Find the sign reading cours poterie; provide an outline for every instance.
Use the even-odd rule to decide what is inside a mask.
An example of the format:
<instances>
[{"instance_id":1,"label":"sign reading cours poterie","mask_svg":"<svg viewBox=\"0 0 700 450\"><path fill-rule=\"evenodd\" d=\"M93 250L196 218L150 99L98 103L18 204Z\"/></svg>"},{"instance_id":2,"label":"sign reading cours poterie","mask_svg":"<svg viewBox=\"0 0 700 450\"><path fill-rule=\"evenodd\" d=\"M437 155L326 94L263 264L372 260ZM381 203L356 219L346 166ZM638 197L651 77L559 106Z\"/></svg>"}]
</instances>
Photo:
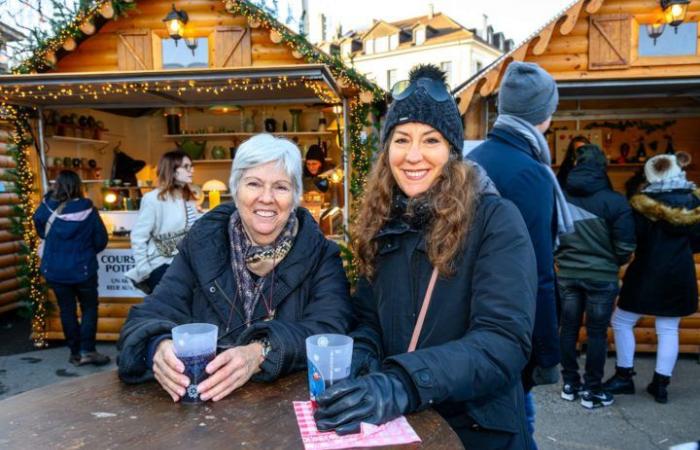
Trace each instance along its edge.
<instances>
[{"instance_id":1,"label":"sign reading cours poterie","mask_svg":"<svg viewBox=\"0 0 700 450\"><path fill-rule=\"evenodd\" d=\"M134 287L132 283L124 274L135 266L135 261L131 249L107 249L97 255L98 261L98 295L101 297L125 297L129 298L138 297L144 297L144 293Z\"/></svg>"}]
</instances>

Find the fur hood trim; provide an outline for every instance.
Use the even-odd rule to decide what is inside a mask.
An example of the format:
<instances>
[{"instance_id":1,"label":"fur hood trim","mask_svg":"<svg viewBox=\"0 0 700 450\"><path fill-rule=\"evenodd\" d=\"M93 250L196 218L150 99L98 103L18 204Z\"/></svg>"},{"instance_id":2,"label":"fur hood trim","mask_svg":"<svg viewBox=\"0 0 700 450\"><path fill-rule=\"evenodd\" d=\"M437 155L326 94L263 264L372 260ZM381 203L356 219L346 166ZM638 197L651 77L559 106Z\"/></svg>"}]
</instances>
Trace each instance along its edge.
<instances>
[{"instance_id":1,"label":"fur hood trim","mask_svg":"<svg viewBox=\"0 0 700 450\"><path fill-rule=\"evenodd\" d=\"M637 211L651 220L655 222L661 220L675 226L691 226L700 223L700 206L691 210L684 208L672 207L648 196L643 194L633 196L630 201L630 205ZM700 191L695 191L694 193L697 197Z\"/></svg>"}]
</instances>

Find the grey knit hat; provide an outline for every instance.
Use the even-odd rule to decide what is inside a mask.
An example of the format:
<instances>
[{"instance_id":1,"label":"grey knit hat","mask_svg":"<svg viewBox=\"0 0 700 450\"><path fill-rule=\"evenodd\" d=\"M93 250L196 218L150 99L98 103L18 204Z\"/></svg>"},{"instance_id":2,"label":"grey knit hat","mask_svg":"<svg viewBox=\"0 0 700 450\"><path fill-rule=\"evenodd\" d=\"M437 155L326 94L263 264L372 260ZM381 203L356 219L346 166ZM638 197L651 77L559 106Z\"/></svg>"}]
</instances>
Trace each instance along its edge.
<instances>
[{"instance_id":1,"label":"grey knit hat","mask_svg":"<svg viewBox=\"0 0 700 450\"><path fill-rule=\"evenodd\" d=\"M519 62L515 61L510 63L502 80L498 97L498 113L516 116L534 125L545 122L556 110L559 98L558 90L555 81L552 76L538 65L533 63Z\"/></svg>"},{"instance_id":2,"label":"grey knit hat","mask_svg":"<svg viewBox=\"0 0 700 450\"><path fill-rule=\"evenodd\" d=\"M411 93L407 97L394 100L388 110L381 134L381 145L384 146L395 127L400 124L412 122L419 122L435 128L451 145L453 151L461 155L464 137L463 124L455 100L449 92L445 83L445 74L435 65L427 64L418 66L411 70L409 77L410 84L406 91ZM443 101L439 101L433 98L436 94Z\"/></svg>"}]
</instances>

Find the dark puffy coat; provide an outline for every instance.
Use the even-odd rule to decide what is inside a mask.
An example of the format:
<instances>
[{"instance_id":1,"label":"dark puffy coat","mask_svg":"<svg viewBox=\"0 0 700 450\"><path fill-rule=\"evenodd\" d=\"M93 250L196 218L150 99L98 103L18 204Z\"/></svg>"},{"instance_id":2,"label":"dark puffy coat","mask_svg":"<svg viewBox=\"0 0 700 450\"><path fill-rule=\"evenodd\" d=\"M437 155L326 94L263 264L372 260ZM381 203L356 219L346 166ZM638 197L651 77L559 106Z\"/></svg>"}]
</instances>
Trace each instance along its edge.
<instances>
[{"instance_id":1,"label":"dark puffy coat","mask_svg":"<svg viewBox=\"0 0 700 450\"><path fill-rule=\"evenodd\" d=\"M97 211L89 199L77 198L67 202L61 214L57 216L52 225L44 245L44 251L40 267L41 273L47 281L65 284L75 284L80 283L94 276L97 272L98 264L96 255L107 247L108 235L104 225ZM36 230L40 238L44 239L46 225L54 210L61 204L47 195L43 200L33 217Z\"/></svg>"},{"instance_id":2,"label":"dark puffy coat","mask_svg":"<svg viewBox=\"0 0 700 450\"><path fill-rule=\"evenodd\" d=\"M500 128L495 128L489 134L487 140L469 153L467 157L481 165L495 184L501 195L515 204L521 213L532 241L537 261L538 284L532 358L536 364L542 367L553 367L560 361L557 313L555 295L554 272L554 247L556 232L556 220L554 194L555 188L552 180L543 166L536 160L533 150L524 138Z\"/></svg>"},{"instance_id":3,"label":"dark puffy coat","mask_svg":"<svg viewBox=\"0 0 700 450\"><path fill-rule=\"evenodd\" d=\"M247 328L242 317L242 306L237 297L236 280L233 273L230 256L229 219L235 208L232 204L223 204L199 219L179 246L179 253L153 293L145 298L143 303L132 307L119 339L119 375L123 381L131 383L144 381L153 377L151 367L147 367L148 345L151 339L166 334L176 325L194 322L208 322L219 326L218 350L246 344L266 336L272 348L254 379L270 381L290 372L306 368L305 339L309 336L320 333L346 333L351 326L352 308L349 299L349 287L336 244L326 239L307 210L298 207L299 230L291 250L275 269L272 307L275 311L275 320L261 321L267 315L263 302L259 301L253 316L257 321ZM269 278L262 292L269 292Z\"/></svg>"},{"instance_id":4,"label":"dark puffy coat","mask_svg":"<svg viewBox=\"0 0 700 450\"><path fill-rule=\"evenodd\" d=\"M373 350L390 370L399 370L412 393L411 405L419 409L434 406L460 435L476 448L528 448L520 374L529 358L535 305L536 283L535 255L522 218L513 204L494 195L483 195L480 201L464 247L456 264L456 273L450 278L438 278L416 351L406 353L432 270L425 248L424 233L413 229L403 221L391 220L377 236L378 250L372 282L360 279L354 300L359 326L352 334L357 345Z\"/></svg>"},{"instance_id":5,"label":"dark puffy coat","mask_svg":"<svg viewBox=\"0 0 700 450\"><path fill-rule=\"evenodd\" d=\"M578 164L570 173L567 180L566 195L575 224L575 232L562 236L556 255L560 277L600 281L618 281L619 267L627 262L635 248L635 230L632 210L624 197L610 188L604 165L591 161Z\"/></svg>"},{"instance_id":6,"label":"dark puffy coat","mask_svg":"<svg viewBox=\"0 0 700 450\"><path fill-rule=\"evenodd\" d=\"M637 247L634 259L625 273L618 306L624 310L640 314L671 317L680 317L690 315L698 310L698 295L696 275L693 253L700 251L700 248L693 248L700 238L700 200L691 190L676 190L667 192L633 196L630 204L634 207L637 235Z\"/></svg>"}]
</instances>

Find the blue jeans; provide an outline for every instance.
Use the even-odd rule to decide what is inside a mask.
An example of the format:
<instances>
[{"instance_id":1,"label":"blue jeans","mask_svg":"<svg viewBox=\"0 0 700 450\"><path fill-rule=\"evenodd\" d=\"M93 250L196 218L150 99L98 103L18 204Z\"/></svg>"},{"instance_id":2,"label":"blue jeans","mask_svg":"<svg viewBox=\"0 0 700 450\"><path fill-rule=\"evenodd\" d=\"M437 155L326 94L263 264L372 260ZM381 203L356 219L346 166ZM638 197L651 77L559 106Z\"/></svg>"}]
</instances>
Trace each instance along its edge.
<instances>
[{"instance_id":1,"label":"blue jeans","mask_svg":"<svg viewBox=\"0 0 700 450\"><path fill-rule=\"evenodd\" d=\"M527 425L529 436L531 439L531 450L537 450L538 448L534 438L536 414L534 402L534 397L531 391L526 393L525 394L525 403L524 401Z\"/></svg>"},{"instance_id":2,"label":"blue jeans","mask_svg":"<svg viewBox=\"0 0 700 450\"><path fill-rule=\"evenodd\" d=\"M61 322L65 338L72 355L77 355L81 353L94 352L95 348L98 314L98 306L97 275L94 276L83 282L75 284L65 284L53 282L49 282L50 287L54 290L59 305ZM82 316L79 323L77 314L77 302L79 302Z\"/></svg>"},{"instance_id":3,"label":"blue jeans","mask_svg":"<svg viewBox=\"0 0 700 450\"><path fill-rule=\"evenodd\" d=\"M558 278L557 283L561 301L560 337L562 376L564 383L573 384L581 384L577 359L576 344L584 312L586 316L585 324L587 332L586 363L584 378L584 389L591 389L596 390L601 388L607 352L607 331L613 310L614 302L619 289L617 280L609 282L564 278Z\"/></svg>"}]
</instances>

